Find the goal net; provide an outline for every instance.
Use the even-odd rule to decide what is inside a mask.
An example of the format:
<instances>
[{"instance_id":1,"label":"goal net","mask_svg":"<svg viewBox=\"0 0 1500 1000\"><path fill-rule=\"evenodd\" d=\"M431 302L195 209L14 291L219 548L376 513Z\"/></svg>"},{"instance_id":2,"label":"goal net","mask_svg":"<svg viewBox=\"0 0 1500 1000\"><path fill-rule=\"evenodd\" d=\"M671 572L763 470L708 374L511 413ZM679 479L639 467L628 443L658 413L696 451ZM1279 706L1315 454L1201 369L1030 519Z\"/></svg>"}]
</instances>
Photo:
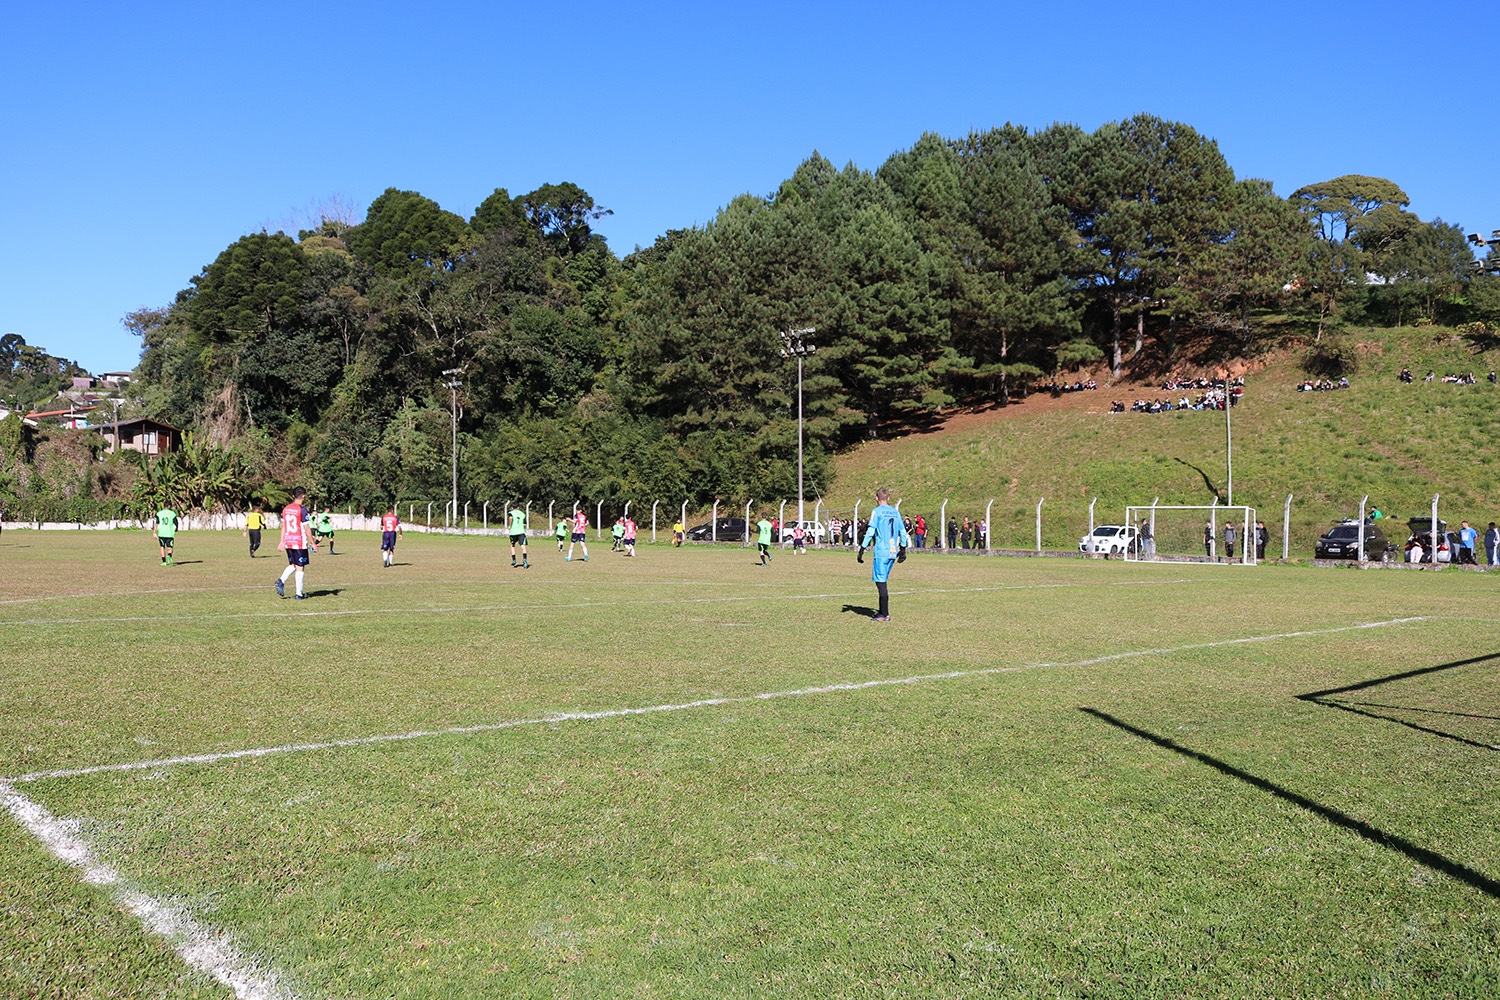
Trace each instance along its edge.
<instances>
[{"instance_id":1,"label":"goal net","mask_svg":"<svg viewBox=\"0 0 1500 1000\"><path fill-rule=\"evenodd\" d=\"M1127 551L1125 559L1133 561L1179 561L1214 562L1224 564L1255 565L1257 553L1257 521L1254 508L1243 506L1171 506L1153 505L1126 507L1126 528L1136 541Z\"/></svg>"}]
</instances>

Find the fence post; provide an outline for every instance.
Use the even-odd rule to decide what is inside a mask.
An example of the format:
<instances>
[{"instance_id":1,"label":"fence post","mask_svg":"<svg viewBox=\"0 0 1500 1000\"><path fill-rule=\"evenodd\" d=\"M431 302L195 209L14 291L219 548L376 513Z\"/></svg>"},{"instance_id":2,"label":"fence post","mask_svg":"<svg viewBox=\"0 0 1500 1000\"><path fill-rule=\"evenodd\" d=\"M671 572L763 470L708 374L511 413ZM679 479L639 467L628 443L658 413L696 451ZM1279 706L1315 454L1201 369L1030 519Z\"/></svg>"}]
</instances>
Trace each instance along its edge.
<instances>
[{"instance_id":1,"label":"fence post","mask_svg":"<svg viewBox=\"0 0 1500 1000\"><path fill-rule=\"evenodd\" d=\"M1218 497L1216 493L1211 502L1210 523L1210 536L1207 554L1213 559L1217 560L1217 543L1218 537L1216 508L1217 507Z\"/></svg>"},{"instance_id":2,"label":"fence post","mask_svg":"<svg viewBox=\"0 0 1500 1000\"><path fill-rule=\"evenodd\" d=\"M686 523L686 512L688 501L685 499L682 504L680 514L680 522L683 526L684 538L683 540L685 545L687 528Z\"/></svg>"},{"instance_id":3,"label":"fence post","mask_svg":"<svg viewBox=\"0 0 1500 1000\"><path fill-rule=\"evenodd\" d=\"M747 501L745 512L745 526L743 540L743 544L747 546L750 544L750 512L755 500L751 499Z\"/></svg>"},{"instance_id":4,"label":"fence post","mask_svg":"<svg viewBox=\"0 0 1500 1000\"><path fill-rule=\"evenodd\" d=\"M815 514L814 521L815 525L821 525L821 519L820 515L821 505L821 498L819 498L815 505ZM818 545L817 538L817 532L815 527L814 534L814 545Z\"/></svg>"},{"instance_id":5,"label":"fence post","mask_svg":"<svg viewBox=\"0 0 1500 1000\"><path fill-rule=\"evenodd\" d=\"M602 500L596 504L596 517L595 521L596 531L596 542L602 540Z\"/></svg>"},{"instance_id":6,"label":"fence post","mask_svg":"<svg viewBox=\"0 0 1500 1000\"><path fill-rule=\"evenodd\" d=\"M710 540L712 544L716 545L717 541L717 516L718 498L715 498L712 505L710 526L711 530Z\"/></svg>"},{"instance_id":7,"label":"fence post","mask_svg":"<svg viewBox=\"0 0 1500 1000\"><path fill-rule=\"evenodd\" d=\"M1036 509L1036 551L1039 555L1042 550L1042 523L1041 512L1045 497L1039 499Z\"/></svg>"},{"instance_id":8,"label":"fence post","mask_svg":"<svg viewBox=\"0 0 1500 1000\"><path fill-rule=\"evenodd\" d=\"M1431 532L1430 536L1431 560L1435 568L1437 567L1439 542L1438 527L1438 508L1439 494L1435 494L1432 500L1431 511ZM1455 554L1450 549L1450 566Z\"/></svg>"},{"instance_id":9,"label":"fence post","mask_svg":"<svg viewBox=\"0 0 1500 1000\"><path fill-rule=\"evenodd\" d=\"M862 500L857 500L854 507L852 529L852 536L856 546L862 543L859 527L858 511Z\"/></svg>"},{"instance_id":10,"label":"fence post","mask_svg":"<svg viewBox=\"0 0 1500 1000\"><path fill-rule=\"evenodd\" d=\"M1359 509L1358 538L1358 560L1362 563L1366 561L1365 546L1365 517L1368 498L1368 493L1362 497Z\"/></svg>"},{"instance_id":11,"label":"fence post","mask_svg":"<svg viewBox=\"0 0 1500 1000\"><path fill-rule=\"evenodd\" d=\"M652 514L652 539L653 545L657 540L657 509L660 501L653 501Z\"/></svg>"},{"instance_id":12,"label":"fence post","mask_svg":"<svg viewBox=\"0 0 1500 1000\"><path fill-rule=\"evenodd\" d=\"M994 500L990 499L986 508L986 515L984 523L985 549L987 554L992 554L991 523L991 512Z\"/></svg>"},{"instance_id":13,"label":"fence post","mask_svg":"<svg viewBox=\"0 0 1500 1000\"><path fill-rule=\"evenodd\" d=\"M1283 532L1283 552L1282 559L1286 561L1289 557L1289 527L1290 509L1293 498L1293 494L1289 494L1284 505Z\"/></svg>"},{"instance_id":14,"label":"fence post","mask_svg":"<svg viewBox=\"0 0 1500 1000\"><path fill-rule=\"evenodd\" d=\"M432 513L433 502L428 502L427 509L427 526L430 531L432 524L431 512Z\"/></svg>"},{"instance_id":15,"label":"fence post","mask_svg":"<svg viewBox=\"0 0 1500 1000\"><path fill-rule=\"evenodd\" d=\"M1093 540L1092 540L1095 528L1095 507L1098 498L1094 497L1089 504L1089 522L1088 536L1090 540L1088 556L1091 558L1095 556Z\"/></svg>"},{"instance_id":16,"label":"fence post","mask_svg":"<svg viewBox=\"0 0 1500 1000\"><path fill-rule=\"evenodd\" d=\"M464 501L463 530L467 534L469 526L469 512L470 501Z\"/></svg>"},{"instance_id":17,"label":"fence post","mask_svg":"<svg viewBox=\"0 0 1500 1000\"><path fill-rule=\"evenodd\" d=\"M946 497L941 504L938 522L939 548L946 550L948 546L946 519L946 508L948 501Z\"/></svg>"}]
</instances>

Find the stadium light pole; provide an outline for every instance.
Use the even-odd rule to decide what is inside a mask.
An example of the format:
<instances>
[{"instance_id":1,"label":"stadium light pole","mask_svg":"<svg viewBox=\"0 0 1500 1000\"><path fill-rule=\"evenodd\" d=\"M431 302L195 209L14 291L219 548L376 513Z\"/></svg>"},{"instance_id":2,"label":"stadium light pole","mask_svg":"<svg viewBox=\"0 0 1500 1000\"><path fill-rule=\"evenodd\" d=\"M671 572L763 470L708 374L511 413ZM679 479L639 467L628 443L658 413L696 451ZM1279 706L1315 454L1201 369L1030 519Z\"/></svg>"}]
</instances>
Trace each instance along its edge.
<instances>
[{"instance_id":1,"label":"stadium light pole","mask_svg":"<svg viewBox=\"0 0 1500 1000\"><path fill-rule=\"evenodd\" d=\"M451 444L452 450L451 460L452 476L452 502L453 516L456 520L458 503L457 498L458 471L456 430L457 390L461 385L461 378L465 367L460 366L441 372L448 379L443 384L450 389L451 396L450 403L452 434Z\"/></svg>"},{"instance_id":2,"label":"stadium light pole","mask_svg":"<svg viewBox=\"0 0 1500 1000\"><path fill-rule=\"evenodd\" d=\"M804 432L803 403L803 366L805 358L816 350L816 346L804 339L816 332L816 328L812 326L781 331L783 346L781 353L783 357L795 357L797 361L798 383L798 402L797 409L798 431L798 522L805 521L803 436Z\"/></svg>"},{"instance_id":3,"label":"stadium light pole","mask_svg":"<svg viewBox=\"0 0 1500 1000\"><path fill-rule=\"evenodd\" d=\"M1488 257L1483 259L1476 259L1473 263L1473 268L1481 273L1487 272L1500 274L1500 229L1493 230L1488 240L1476 232L1467 234L1468 242L1478 248L1488 248L1490 252Z\"/></svg>"}]
</instances>

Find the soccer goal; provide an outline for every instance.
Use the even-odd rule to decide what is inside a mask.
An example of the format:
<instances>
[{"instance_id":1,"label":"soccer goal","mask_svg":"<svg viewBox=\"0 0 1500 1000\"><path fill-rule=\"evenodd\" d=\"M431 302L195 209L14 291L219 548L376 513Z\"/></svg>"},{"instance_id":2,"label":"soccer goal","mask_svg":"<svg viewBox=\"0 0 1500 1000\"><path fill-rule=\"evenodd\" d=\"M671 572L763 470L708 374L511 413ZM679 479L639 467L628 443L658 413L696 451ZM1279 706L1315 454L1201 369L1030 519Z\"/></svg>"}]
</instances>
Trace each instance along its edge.
<instances>
[{"instance_id":1,"label":"soccer goal","mask_svg":"<svg viewBox=\"0 0 1500 1000\"><path fill-rule=\"evenodd\" d=\"M1126 528L1136 541L1127 550L1126 559L1132 561L1190 561L1245 565L1255 565L1257 552L1256 539L1257 521L1254 508L1243 506L1172 506L1152 505L1126 507Z\"/></svg>"}]
</instances>

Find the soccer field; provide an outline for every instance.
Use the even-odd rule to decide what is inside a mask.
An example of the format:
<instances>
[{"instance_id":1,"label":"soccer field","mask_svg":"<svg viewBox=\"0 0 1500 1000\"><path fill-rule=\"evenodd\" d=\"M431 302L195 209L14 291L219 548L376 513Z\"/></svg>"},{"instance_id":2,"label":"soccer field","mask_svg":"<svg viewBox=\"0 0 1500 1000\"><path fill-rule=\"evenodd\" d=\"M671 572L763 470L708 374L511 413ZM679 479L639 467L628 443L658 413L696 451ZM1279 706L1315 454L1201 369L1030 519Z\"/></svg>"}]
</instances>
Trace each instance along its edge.
<instances>
[{"instance_id":1,"label":"soccer field","mask_svg":"<svg viewBox=\"0 0 1500 1000\"><path fill-rule=\"evenodd\" d=\"M0 539L0 719L0 995L27 997L1153 997L1493 996L1500 992L1500 575L1463 572L1359 571L915 555L892 574L892 623L868 621L875 588L849 552L780 553L762 569L750 549L642 547L633 561L591 542L591 561L565 563L550 540L535 540L532 570L512 570L503 539L406 535L392 569L381 569L377 535L340 533L337 556L314 556L304 603L278 599L271 586L284 558L247 559L238 534L184 533L168 569L144 532L5 532Z\"/></svg>"}]
</instances>

